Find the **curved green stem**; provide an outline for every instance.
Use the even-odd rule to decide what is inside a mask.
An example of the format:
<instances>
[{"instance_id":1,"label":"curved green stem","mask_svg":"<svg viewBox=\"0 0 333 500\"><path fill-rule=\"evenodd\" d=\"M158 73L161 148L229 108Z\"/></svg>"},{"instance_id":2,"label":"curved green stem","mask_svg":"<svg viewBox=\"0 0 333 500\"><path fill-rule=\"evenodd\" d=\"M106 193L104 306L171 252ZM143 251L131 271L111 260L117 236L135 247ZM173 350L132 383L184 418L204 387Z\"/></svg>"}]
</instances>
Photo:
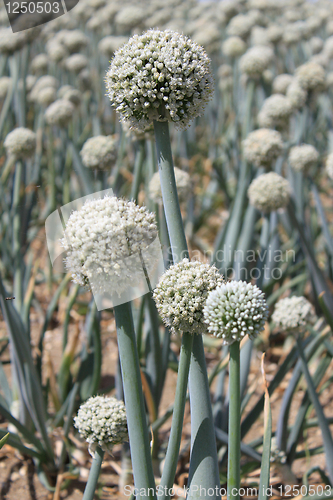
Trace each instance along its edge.
<instances>
[{"instance_id":1,"label":"curved green stem","mask_svg":"<svg viewBox=\"0 0 333 500\"><path fill-rule=\"evenodd\" d=\"M114 311L116 323L119 354L120 358L126 408L131 455L135 487L145 493L139 498L155 499L155 484L151 458L145 408L141 382L141 378L132 313L131 304L128 302L114 307Z\"/></svg>"},{"instance_id":2,"label":"curved green stem","mask_svg":"<svg viewBox=\"0 0 333 500\"><path fill-rule=\"evenodd\" d=\"M229 406L228 444L228 491L227 496L228 500L233 499L239 500L240 476L240 443L241 439L240 432L240 346L238 341L236 341L230 345L229 378L229 393L230 397Z\"/></svg>"},{"instance_id":3,"label":"curved green stem","mask_svg":"<svg viewBox=\"0 0 333 500\"><path fill-rule=\"evenodd\" d=\"M104 455L104 451L98 446L97 446L92 464L83 497L83 500L93 500L95 493L96 488L101 467Z\"/></svg>"}]
</instances>

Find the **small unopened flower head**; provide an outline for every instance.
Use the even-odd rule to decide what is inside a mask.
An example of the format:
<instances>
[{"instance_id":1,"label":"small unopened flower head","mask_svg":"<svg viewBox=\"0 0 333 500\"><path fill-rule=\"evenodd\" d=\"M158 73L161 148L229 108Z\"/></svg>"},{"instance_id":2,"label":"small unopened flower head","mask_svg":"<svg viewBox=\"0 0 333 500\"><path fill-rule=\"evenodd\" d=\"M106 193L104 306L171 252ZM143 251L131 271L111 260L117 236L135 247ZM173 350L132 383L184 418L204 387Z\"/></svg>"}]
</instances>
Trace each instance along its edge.
<instances>
[{"instance_id":1,"label":"small unopened flower head","mask_svg":"<svg viewBox=\"0 0 333 500\"><path fill-rule=\"evenodd\" d=\"M208 325L208 331L217 337L223 339L224 344L231 344L236 341L241 341L247 334L252 339L256 337L264 328L265 323L268 316L268 309L263 292L255 285L241 281L230 281L221 285L210 293L207 299L204 309L204 315L205 321Z\"/></svg>"},{"instance_id":2,"label":"small unopened flower head","mask_svg":"<svg viewBox=\"0 0 333 500\"><path fill-rule=\"evenodd\" d=\"M316 320L314 309L311 303L304 297L291 296L293 297L287 297L280 300L276 303L274 312L272 316L273 322L282 329L288 331L302 329L308 323L314 323Z\"/></svg>"},{"instance_id":3,"label":"small unopened flower head","mask_svg":"<svg viewBox=\"0 0 333 500\"><path fill-rule=\"evenodd\" d=\"M304 144L299 146L295 146L291 148L288 159L291 166L294 170L299 172L302 171L308 171L311 167L316 166L319 158L319 154L317 150L311 145L307 144Z\"/></svg>"},{"instance_id":4,"label":"small unopened flower head","mask_svg":"<svg viewBox=\"0 0 333 500\"><path fill-rule=\"evenodd\" d=\"M112 57L115 51L117 50L128 41L128 37L120 36L107 36L103 38L99 42L98 46L98 50L103 54L108 57Z\"/></svg>"},{"instance_id":5,"label":"small unopened flower head","mask_svg":"<svg viewBox=\"0 0 333 500\"><path fill-rule=\"evenodd\" d=\"M111 196L106 196L101 199L87 200L80 209L72 212L66 224L65 235L61 242L67 253L65 261L66 268L71 272L73 281L83 286L91 287L92 293L117 292L119 296L126 290L141 283L143 274L142 259L143 254L148 276L156 264L155 256L151 252L150 248L157 237L157 229L154 214L147 211L146 207L140 207L133 202ZM144 255L149 250L149 261Z\"/></svg>"},{"instance_id":6,"label":"small unopened flower head","mask_svg":"<svg viewBox=\"0 0 333 500\"><path fill-rule=\"evenodd\" d=\"M93 456L97 446L101 447L105 451L111 452L114 445L123 443L128 441L128 434L126 410L123 402L113 397L93 396L83 403L80 407L77 415L74 419L74 425L78 430L79 434L89 443L89 451Z\"/></svg>"},{"instance_id":7,"label":"small unopened flower head","mask_svg":"<svg viewBox=\"0 0 333 500\"><path fill-rule=\"evenodd\" d=\"M154 292L154 299L160 315L165 325L169 327L173 333L181 333L201 334L206 332L207 328L205 325L203 315L203 307L210 291L223 283L223 278L218 271L216 267L195 261L191 263L188 259L184 259L177 264L171 266L162 276Z\"/></svg>"},{"instance_id":8,"label":"small unopened flower head","mask_svg":"<svg viewBox=\"0 0 333 500\"><path fill-rule=\"evenodd\" d=\"M272 92L274 93L283 94L285 95L289 86L292 82L293 80L293 76L289 74L281 74L277 76L276 76L273 81Z\"/></svg>"},{"instance_id":9,"label":"small unopened flower head","mask_svg":"<svg viewBox=\"0 0 333 500\"><path fill-rule=\"evenodd\" d=\"M267 213L283 208L288 204L291 192L291 190L289 182L281 176L274 172L268 172L270 173L263 174L254 179L251 183L248 189L249 203L262 212Z\"/></svg>"},{"instance_id":10,"label":"small unopened flower head","mask_svg":"<svg viewBox=\"0 0 333 500\"><path fill-rule=\"evenodd\" d=\"M67 126L72 117L74 113L74 108L73 104L69 101L64 99L58 99L54 102L46 109L45 114L46 122L51 125L56 125L60 127L64 127Z\"/></svg>"},{"instance_id":11,"label":"small unopened flower head","mask_svg":"<svg viewBox=\"0 0 333 500\"><path fill-rule=\"evenodd\" d=\"M77 74L82 70L87 67L88 63L88 60L85 55L78 53L69 56L64 62L64 64L67 70L76 74Z\"/></svg>"},{"instance_id":12,"label":"small unopened flower head","mask_svg":"<svg viewBox=\"0 0 333 500\"><path fill-rule=\"evenodd\" d=\"M4 142L4 146L8 155L13 156L18 159L25 159L30 157L34 154L36 146L36 134L29 129L22 127L18 127L9 133L6 137Z\"/></svg>"},{"instance_id":13,"label":"small unopened flower head","mask_svg":"<svg viewBox=\"0 0 333 500\"><path fill-rule=\"evenodd\" d=\"M36 55L31 62L31 69L32 73L42 73L47 71L49 58L48 58L47 54L42 53L37 55Z\"/></svg>"},{"instance_id":14,"label":"small unopened flower head","mask_svg":"<svg viewBox=\"0 0 333 500\"><path fill-rule=\"evenodd\" d=\"M283 144L281 134L277 131L265 128L261 128L250 133L242 143L243 149L244 157L248 162L253 164L258 167L265 166L263 167L269 168L274 160L279 156L283 148Z\"/></svg>"},{"instance_id":15,"label":"small unopened flower head","mask_svg":"<svg viewBox=\"0 0 333 500\"><path fill-rule=\"evenodd\" d=\"M2 101L6 96L9 88L10 88L12 80L10 77L9 77L4 76L0 78L0 100Z\"/></svg>"},{"instance_id":16,"label":"small unopened flower head","mask_svg":"<svg viewBox=\"0 0 333 500\"><path fill-rule=\"evenodd\" d=\"M191 190L191 182L190 175L186 172L176 167L174 167L175 178L176 182L178 197L180 202L183 202L187 200L190 194ZM152 177L149 183L148 190L149 198L156 203L161 204L163 203L162 196L160 177L159 172L156 172Z\"/></svg>"},{"instance_id":17,"label":"small unopened flower head","mask_svg":"<svg viewBox=\"0 0 333 500\"><path fill-rule=\"evenodd\" d=\"M103 170L111 168L115 164L117 157L117 142L113 136L94 136L96 137L89 138L84 144L80 154L84 165L89 168Z\"/></svg>"},{"instance_id":18,"label":"small unopened flower head","mask_svg":"<svg viewBox=\"0 0 333 500\"><path fill-rule=\"evenodd\" d=\"M333 153L330 153L327 157L325 166L326 172L329 178L333 180Z\"/></svg>"},{"instance_id":19,"label":"small unopened flower head","mask_svg":"<svg viewBox=\"0 0 333 500\"><path fill-rule=\"evenodd\" d=\"M303 107L306 101L307 97L308 94L306 90L301 87L297 79L293 78L292 82L290 84L287 89L286 94L287 97L290 101L291 102L294 109L299 109Z\"/></svg>"},{"instance_id":20,"label":"small unopened flower head","mask_svg":"<svg viewBox=\"0 0 333 500\"><path fill-rule=\"evenodd\" d=\"M185 128L189 125L190 121L202 113L206 104L213 94L213 82L210 65L210 61L204 49L185 36L169 31L150 30L140 36L135 34L123 47L116 51L106 76L106 83L108 94L112 104L120 114L123 120L128 120L134 128L143 129L154 120L161 121L172 121L180 128Z\"/></svg>"},{"instance_id":21,"label":"small unopened flower head","mask_svg":"<svg viewBox=\"0 0 333 500\"><path fill-rule=\"evenodd\" d=\"M231 19L227 27L227 34L230 36L238 36L242 38L246 38L249 34L254 24L255 24L252 18L248 15L243 14L239 14Z\"/></svg>"},{"instance_id":22,"label":"small unopened flower head","mask_svg":"<svg viewBox=\"0 0 333 500\"><path fill-rule=\"evenodd\" d=\"M232 58L241 56L246 50L247 46L243 39L241 37L237 36L231 36L225 40L222 45L222 50L223 54L227 56Z\"/></svg>"},{"instance_id":23,"label":"small unopened flower head","mask_svg":"<svg viewBox=\"0 0 333 500\"><path fill-rule=\"evenodd\" d=\"M295 75L300 85L303 89L308 91L313 90L317 90L319 91L323 89L325 85L325 72L323 68L320 64L313 62L309 62L299 66L296 70Z\"/></svg>"},{"instance_id":24,"label":"small unopened flower head","mask_svg":"<svg viewBox=\"0 0 333 500\"><path fill-rule=\"evenodd\" d=\"M292 104L290 100L285 96L281 94L273 94L265 100L263 105L258 115L258 121L260 126L269 128L274 127L284 127L288 122L288 120L293 110Z\"/></svg>"},{"instance_id":25,"label":"small unopened flower head","mask_svg":"<svg viewBox=\"0 0 333 500\"><path fill-rule=\"evenodd\" d=\"M274 54L271 48L267 46L261 46L257 45L259 46L252 47L241 57L240 62L240 67L241 71L250 77L255 78L261 76L264 71L269 65L273 58Z\"/></svg>"}]
</instances>

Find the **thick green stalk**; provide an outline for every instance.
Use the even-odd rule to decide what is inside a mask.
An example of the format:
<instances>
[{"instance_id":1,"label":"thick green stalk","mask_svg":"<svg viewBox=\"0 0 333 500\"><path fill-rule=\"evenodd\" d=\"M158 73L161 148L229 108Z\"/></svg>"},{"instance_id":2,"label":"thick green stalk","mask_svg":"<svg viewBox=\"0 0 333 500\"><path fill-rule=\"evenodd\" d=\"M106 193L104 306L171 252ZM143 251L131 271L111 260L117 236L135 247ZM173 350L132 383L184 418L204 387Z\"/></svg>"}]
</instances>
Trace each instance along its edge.
<instances>
[{"instance_id":1,"label":"thick green stalk","mask_svg":"<svg viewBox=\"0 0 333 500\"><path fill-rule=\"evenodd\" d=\"M239 342L235 341L230 347L229 376L229 393L230 397L229 406L228 446L228 489L227 496L228 500L233 499L239 500L240 476L240 443L241 439L240 430L240 349Z\"/></svg>"},{"instance_id":2,"label":"thick green stalk","mask_svg":"<svg viewBox=\"0 0 333 500\"><path fill-rule=\"evenodd\" d=\"M315 409L321 431L323 440L323 444L325 452L326 460L326 464L328 473L332 486L333 484L333 442L332 435L329 428L328 422L326 418L321 405L310 373L308 367L306 359L303 350L301 338L298 336L296 337L298 350L304 376L306 380L308 392L312 403Z\"/></svg>"},{"instance_id":3,"label":"thick green stalk","mask_svg":"<svg viewBox=\"0 0 333 500\"><path fill-rule=\"evenodd\" d=\"M135 160L133 178L131 190L131 199L136 202L138 197L141 179L142 179L142 167L144 162L145 156L145 139L141 139L138 141L137 148L138 148L136 153Z\"/></svg>"},{"instance_id":4,"label":"thick green stalk","mask_svg":"<svg viewBox=\"0 0 333 500\"><path fill-rule=\"evenodd\" d=\"M95 495L96 485L97 487L98 480L104 455L104 451L98 446L97 446L92 464L83 497L83 500L93 500Z\"/></svg>"},{"instance_id":5,"label":"thick green stalk","mask_svg":"<svg viewBox=\"0 0 333 500\"><path fill-rule=\"evenodd\" d=\"M20 201L20 194L23 171L23 166L21 161L17 161L15 169L15 175L13 199L13 204L12 208L13 212L13 244L14 266L14 285L15 307L19 313L21 310L23 301L22 278L22 266L21 243L21 224Z\"/></svg>"},{"instance_id":6,"label":"thick green stalk","mask_svg":"<svg viewBox=\"0 0 333 500\"><path fill-rule=\"evenodd\" d=\"M171 244L174 264L189 256L179 203L175 179L168 123L166 122L158 122L154 121L154 127L157 151L157 155L161 184L163 202L167 225Z\"/></svg>"},{"instance_id":7,"label":"thick green stalk","mask_svg":"<svg viewBox=\"0 0 333 500\"><path fill-rule=\"evenodd\" d=\"M202 336L200 335L195 335L193 341L192 355L190 367L189 384L191 411L191 454L188 485L189 491L187 499L214 500L220 500L219 490L220 484L215 433L209 389L206 364Z\"/></svg>"},{"instance_id":8,"label":"thick green stalk","mask_svg":"<svg viewBox=\"0 0 333 500\"><path fill-rule=\"evenodd\" d=\"M145 408L141 382L141 378L132 313L131 304L128 302L114 307L114 312L116 321L118 345L121 367L127 416L130 445L134 479L135 487L145 493L139 497L137 495L137 500L145 498L155 499L155 484L150 450Z\"/></svg>"},{"instance_id":9,"label":"thick green stalk","mask_svg":"<svg viewBox=\"0 0 333 500\"><path fill-rule=\"evenodd\" d=\"M190 473L188 485L191 489L190 498L192 494L198 497L200 486L204 482L203 487L212 488L220 487L214 427L207 374L203 344L201 335L194 335L190 369L189 387L191 408L191 435L192 443L191 448ZM163 203L174 263L176 263L189 256L179 203L175 179L169 133L168 122L154 122L154 127L157 151L157 157L160 175ZM172 426L182 427L183 414L178 413L180 421L173 418ZM179 453L179 449L174 449L170 454L175 455ZM178 443L175 438L174 443Z\"/></svg>"},{"instance_id":10,"label":"thick green stalk","mask_svg":"<svg viewBox=\"0 0 333 500\"><path fill-rule=\"evenodd\" d=\"M182 342L178 370L177 382L172 423L177 424L171 426L171 431L160 486L161 490L166 492L173 486L178 460L178 451L180 446L182 431L182 425L184 413L186 400L187 386L190 364L193 339L193 335L189 334L184 334L182 337ZM162 496L162 500L167 500L171 496L167 494Z\"/></svg>"}]
</instances>

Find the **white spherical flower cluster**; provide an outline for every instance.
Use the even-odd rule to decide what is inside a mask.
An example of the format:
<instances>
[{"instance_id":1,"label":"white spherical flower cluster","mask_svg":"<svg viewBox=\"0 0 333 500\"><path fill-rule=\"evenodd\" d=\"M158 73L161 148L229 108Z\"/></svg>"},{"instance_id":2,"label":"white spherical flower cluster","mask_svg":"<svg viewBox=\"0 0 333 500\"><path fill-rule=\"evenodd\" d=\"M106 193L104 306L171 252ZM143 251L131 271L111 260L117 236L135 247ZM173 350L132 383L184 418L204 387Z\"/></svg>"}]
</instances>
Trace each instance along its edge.
<instances>
[{"instance_id":1,"label":"white spherical flower cluster","mask_svg":"<svg viewBox=\"0 0 333 500\"><path fill-rule=\"evenodd\" d=\"M10 87L12 82L12 80L10 77L2 76L4 77L0 77L0 100L6 99L5 98Z\"/></svg>"},{"instance_id":2,"label":"white spherical flower cluster","mask_svg":"<svg viewBox=\"0 0 333 500\"><path fill-rule=\"evenodd\" d=\"M273 81L272 92L274 93L283 94L285 95L289 86L292 82L293 80L293 76L289 74L281 74L277 76L276 76Z\"/></svg>"},{"instance_id":3,"label":"white spherical flower cluster","mask_svg":"<svg viewBox=\"0 0 333 500\"><path fill-rule=\"evenodd\" d=\"M74 419L74 425L78 430L79 434L89 443L89 450L92 455L95 451L97 446L101 447L105 451L111 452L114 445L123 443L128 441L128 434L126 410L123 402L112 397L92 396L80 406L77 416Z\"/></svg>"},{"instance_id":4,"label":"white spherical flower cluster","mask_svg":"<svg viewBox=\"0 0 333 500\"><path fill-rule=\"evenodd\" d=\"M300 85L303 89L308 91L312 90L321 91L325 86L325 72L323 68L320 64L313 62L308 62L298 67L295 72L295 75Z\"/></svg>"},{"instance_id":5,"label":"white spherical flower cluster","mask_svg":"<svg viewBox=\"0 0 333 500\"><path fill-rule=\"evenodd\" d=\"M268 172L270 173L263 174L254 179L251 183L248 189L248 195L250 204L262 212L267 213L283 208L288 204L291 192L291 190L289 182L281 176L274 172Z\"/></svg>"},{"instance_id":6,"label":"white spherical flower cluster","mask_svg":"<svg viewBox=\"0 0 333 500\"><path fill-rule=\"evenodd\" d=\"M76 74L77 74L82 70L87 67L88 63L88 60L85 55L78 53L76 53L71 55L64 61L64 65L67 70Z\"/></svg>"},{"instance_id":7,"label":"white spherical flower cluster","mask_svg":"<svg viewBox=\"0 0 333 500\"><path fill-rule=\"evenodd\" d=\"M266 35L270 43L277 44L281 39L283 35L283 29L281 26L273 24L272 24L268 26Z\"/></svg>"},{"instance_id":8,"label":"white spherical flower cluster","mask_svg":"<svg viewBox=\"0 0 333 500\"><path fill-rule=\"evenodd\" d=\"M297 79L295 77L288 87L286 92L286 96L290 101L294 109L299 109L303 107L306 101L308 94L306 90L301 87Z\"/></svg>"},{"instance_id":9,"label":"white spherical flower cluster","mask_svg":"<svg viewBox=\"0 0 333 500\"><path fill-rule=\"evenodd\" d=\"M180 202L186 201L191 191L191 184L190 175L186 172L174 166L175 179L177 188L178 197ZM160 179L160 175L157 171L152 177L149 183L148 188L148 194L150 199L156 203L161 204L163 203Z\"/></svg>"},{"instance_id":10,"label":"white spherical flower cluster","mask_svg":"<svg viewBox=\"0 0 333 500\"><path fill-rule=\"evenodd\" d=\"M283 144L281 134L277 131L265 128L261 128L250 133L244 141L242 142L244 157L248 162L253 164L258 167L265 166L263 167L269 168L274 160L279 156L283 148Z\"/></svg>"},{"instance_id":11,"label":"white spherical flower cluster","mask_svg":"<svg viewBox=\"0 0 333 500\"><path fill-rule=\"evenodd\" d=\"M267 68L271 62L274 56L273 50L267 46L260 46L258 45L249 49L248 49L246 53L241 57L240 62L240 68L242 72L251 77L255 78L261 76L262 74Z\"/></svg>"},{"instance_id":12,"label":"white spherical flower cluster","mask_svg":"<svg viewBox=\"0 0 333 500\"><path fill-rule=\"evenodd\" d=\"M19 50L23 47L26 42L26 37L25 33L21 32L15 33L12 32L11 28L7 28L1 27L0 30L0 54L10 55ZM7 22L8 24L8 19Z\"/></svg>"},{"instance_id":13,"label":"white spherical flower cluster","mask_svg":"<svg viewBox=\"0 0 333 500\"><path fill-rule=\"evenodd\" d=\"M258 121L260 126L269 128L276 127L285 127L291 114L293 110L292 104L290 100L285 96L281 94L273 94L265 100L263 105L258 115Z\"/></svg>"},{"instance_id":14,"label":"white spherical flower cluster","mask_svg":"<svg viewBox=\"0 0 333 500\"><path fill-rule=\"evenodd\" d=\"M319 158L319 154L317 150L311 145L307 144L303 144L301 145L292 147L289 153L289 162L291 166L294 170L299 172L302 171L306 171L317 164Z\"/></svg>"},{"instance_id":15,"label":"white spherical flower cluster","mask_svg":"<svg viewBox=\"0 0 333 500\"><path fill-rule=\"evenodd\" d=\"M227 27L227 34L230 36L238 36L242 38L246 38L249 34L254 24L253 19L249 15L243 14L239 14L231 19Z\"/></svg>"},{"instance_id":16,"label":"white spherical flower cluster","mask_svg":"<svg viewBox=\"0 0 333 500\"><path fill-rule=\"evenodd\" d=\"M80 30L76 29L77 30L64 30L66 31L61 39L61 41L69 51L71 53L78 52L83 48L87 46L89 38Z\"/></svg>"},{"instance_id":17,"label":"white spherical flower cluster","mask_svg":"<svg viewBox=\"0 0 333 500\"><path fill-rule=\"evenodd\" d=\"M105 37L101 39L98 45L98 50L103 54L108 57L114 56L113 55L116 50L117 50L128 41L128 37L120 36L111 36L111 35Z\"/></svg>"},{"instance_id":18,"label":"white spherical flower cluster","mask_svg":"<svg viewBox=\"0 0 333 500\"><path fill-rule=\"evenodd\" d=\"M122 47L115 54L106 77L106 83L110 100L124 120L128 120L134 128L143 129L154 120L163 121L172 121L180 128L186 128L190 121L202 113L206 104L213 94L213 81L210 65L210 61L204 49L183 35L170 31L149 30L141 36L135 35Z\"/></svg>"},{"instance_id":19,"label":"white spherical flower cluster","mask_svg":"<svg viewBox=\"0 0 333 500\"><path fill-rule=\"evenodd\" d=\"M314 323L316 320L314 309L311 303L304 297L291 296L280 300L276 303L274 312L272 316L272 319L275 324L284 330L288 331L298 329L304 327L308 323Z\"/></svg>"},{"instance_id":20,"label":"white spherical flower cluster","mask_svg":"<svg viewBox=\"0 0 333 500\"><path fill-rule=\"evenodd\" d=\"M9 133L6 137L4 141L4 146L8 155L13 156L18 159L25 159L30 157L34 154L36 146L36 134L29 129L22 127L18 127Z\"/></svg>"},{"instance_id":21,"label":"white spherical flower cluster","mask_svg":"<svg viewBox=\"0 0 333 500\"><path fill-rule=\"evenodd\" d=\"M135 27L139 26L146 17L147 12L144 8L139 6L133 5L125 5L116 15L114 21L117 26L121 29L119 30L128 31Z\"/></svg>"},{"instance_id":22,"label":"white spherical flower cluster","mask_svg":"<svg viewBox=\"0 0 333 500\"><path fill-rule=\"evenodd\" d=\"M117 144L113 136L94 136L96 137L89 138L84 144L80 154L84 165L89 168L103 170L111 168L115 164L117 157Z\"/></svg>"},{"instance_id":23,"label":"white spherical flower cluster","mask_svg":"<svg viewBox=\"0 0 333 500\"><path fill-rule=\"evenodd\" d=\"M327 157L325 166L326 172L329 178L333 180L333 153L330 153Z\"/></svg>"},{"instance_id":24,"label":"white spherical flower cluster","mask_svg":"<svg viewBox=\"0 0 333 500\"><path fill-rule=\"evenodd\" d=\"M55 88L53 87L46 87L41 89L37 96L36 102L37 102L42 105L42 106L47 107L56 100L57 93Z\"/></svg>"},{"instance_id":25,"label":"white spherical flower cluster","mask_svg":"<svg viewBox=\"0 0 333 500\"><path fill-rule=\"evenodd\" d=\"M33 102L37 102L38 101L38 97L42 89L52 87L56 89L58 86L58 80L50 75L45 75L41 77L34 83L34 84L29 95L29 100Z\"/></svg>"},{"instance_id":26,"label":"white spherical flower cluster","mask_svg":"<svg viewBox=\"0 0 333 500\"><path fill-rule=\"evenodd\" d=\"M67 126L74 112L74 108L73 104L69 101L64 99L58 99L48 107L45 112L45 118L47 123L51 125L56 125L60 127L64 127Z\"/></svg>"},{"instance_id":27,"label":"white spherical flower cluster","mask_svg":"<svg viewBox=\"0 0 333 500\"><path fill-rule=\"evenodd\" d=\"M48 56L51 60L55 62L59 62L67 58L69 54L69 53L66 47L52 38L48 41L46 45L46 49Z\"/></svg>"},{"instance_id":28,"label":"white spherical flower cluster","mask_svg":"<svg viewBox=\"0 0 333 500\"><path fill-rule=\"evenodd\" d=\"M171 266L162 276L154 292L154 299L160 315L165 325L169 327L173 333L180 333L201 334L206 332L207 328L204 323L203 319L203 307L210 291L223 283L223 278L218 271L216 267L195 261L191 263L188 259L184 259L177 264Z\"/></svg>"},{"instance_id":29,"label":"white spherical flower cluster","mask_svg":"<svg viewBox=\"0 0 333 500\"><path fill-rule=\"evenodd\" d=\"M49 58L48 58L47 54L42 53L37 55L36 55L31 62L31 69L32 73L42 73L47 71Z\"/></svg>"},{"instance_id":30,"label":"white spherical flower cluster","mask_svg":"<svg viewBox=\"0 0 333 500\"><path fill-rule=\"evenodd\" d=\"M232 58L241 56L245 52L247 47L246 44L242 38L238 36L231 36L225 40L222 45L222 50L223 54L227 56Z\"/></svg>"},{"instance_id":31,"label":"white spherical flower cluster","mask_svg":"<svg viewBox=\"0 0 333 500\"><path fill-rule=\"evenodd\" d=\"M248 334L251 339L255 338L264 328L265 323L268 316L268 309L263 292L257 286L241 281L230 281L223 284L211 292L208 297L204 309L204 315L205 321L208 325L208 331L217 337L223 339L224 344L231 344L236 341L241 341Z\"/></svg>"},{"instance_id":32,"label":"white spherical flower cluster","mask_svg":"<svg viewBox=\"0 0 333 500\"><path fill-rule=\"evenodd\" d=\"M117 292L119 296L130 287L136 286L142 281L143 271L141 256L157 238L157 229L154 214L148 212L145 207L139 207L133 202L113 197L106 196L102 199L87 200L80 209L71 213L66 225L65 236L60 242L68 254L65 260L66 267L72 274L73 281L83 286L90 286L94 293L103 293L111 290ZM156 264L155 255L150 255L150 260L145 262L148 275Z\"/></svg>"}]
</instances>

